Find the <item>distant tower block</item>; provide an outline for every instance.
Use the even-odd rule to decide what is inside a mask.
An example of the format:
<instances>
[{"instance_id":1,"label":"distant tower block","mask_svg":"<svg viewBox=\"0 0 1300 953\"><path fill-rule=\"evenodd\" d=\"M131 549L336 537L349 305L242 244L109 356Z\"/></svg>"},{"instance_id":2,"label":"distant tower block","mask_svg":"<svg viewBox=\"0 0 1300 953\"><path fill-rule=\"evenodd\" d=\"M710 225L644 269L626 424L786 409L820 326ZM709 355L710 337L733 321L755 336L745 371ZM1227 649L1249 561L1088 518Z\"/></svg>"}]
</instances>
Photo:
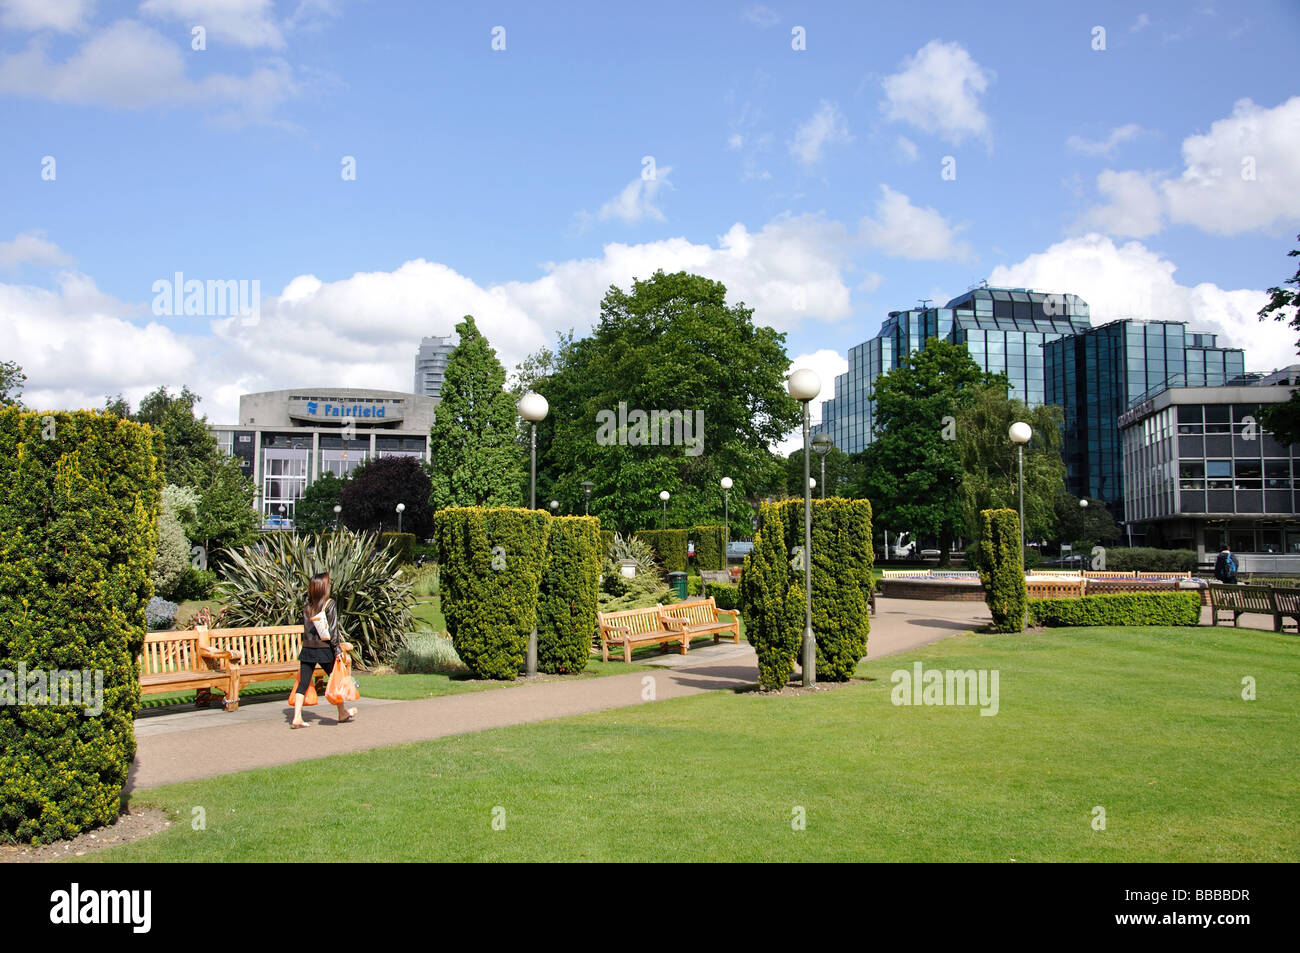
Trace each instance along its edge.
<instances>
[{"instance_id":1,"label":"distant tower block","mask_svg":"<svg viewBox=\"0 0 1300 953\"><path fill-rule=\"evenodd\" d=\"M413 393L439 400L449 357L456 344L453 336L442 337L432 336L422 338L415 360L415 369Z\"/></svg>"}]
</instances>

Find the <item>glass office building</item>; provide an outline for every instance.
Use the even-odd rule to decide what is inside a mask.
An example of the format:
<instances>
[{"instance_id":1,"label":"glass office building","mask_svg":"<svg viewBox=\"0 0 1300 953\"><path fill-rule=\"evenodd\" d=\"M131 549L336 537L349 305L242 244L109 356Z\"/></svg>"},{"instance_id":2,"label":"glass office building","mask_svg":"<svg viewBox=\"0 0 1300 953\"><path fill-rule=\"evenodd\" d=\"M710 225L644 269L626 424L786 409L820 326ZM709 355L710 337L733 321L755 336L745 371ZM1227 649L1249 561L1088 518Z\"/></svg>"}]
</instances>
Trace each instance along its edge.
<instances>
[{"instance_id":1,"label":"glass office building","mask_svg":"<svg viewBox=\"0 0 1300 953\"><path fill-rule=\"evenodd\" d=\"M1214 387L1244 380L1244 352L1240 349L1218 347L1215 334L1190 333L1183 322L1122 320L1045 342L1045 402L1061 406L1065 415L1064 448L1067 490L1074 495L1103 500L1120 519L1125 489L1118 421L1134 404L1170 386Z\"/></svg>"},{"instance_id":2,"label":"glass office building","mask_svg":"<svg viewBox=\"0 0 1300 953\"><path fill-rule=\"evenodd\" d=\"M1125 490L1123 517L1133 531L1133 543L1196 549L1202 561L1211 561L1226 542L1237 555L1244 571L1300 572L1300 446L1286 447L1259 426L1260 412L1267 405L1288 400L1292 388L1300 384L1299 364L1264 377L1222 386L1168 386L1140 399L1118 419Z\"/></svg>"},{"instance_id":3,"label":"glass office building","mask_svg":"<svg viewBox=\"0 0 1300 953\"><path fill-rule=\"evenodd\" d=\"M451 353L456 345L456 339L452 336L440 337L422 337L415 359L415 369L413 393L436 399L440 399L447 364Z\"/></svg>"},{"instance_id":4,"label":"glass office building","mask_svg":"<svg viewBox=\"0 0 1300 953\"><path fill-rule=\"evenodd\" d=\"M966 346L973 359L987 372L1008 374L1012 395L1032 406L1044 403L1044 344L1065 336L1074 336L1090 328L1089 307L1078 295L1041 293L1033 290L978 287L948 302L944 307L890 312L877 336L848 350L849 371L835 378L833 397L822 402L822 421L812 429L829 434L841 451L857 453L873 440L874 415L869 393L876 378L896 367L899 359L924 348L930 339L942 339Z\"/></svg>"}]
</instances>

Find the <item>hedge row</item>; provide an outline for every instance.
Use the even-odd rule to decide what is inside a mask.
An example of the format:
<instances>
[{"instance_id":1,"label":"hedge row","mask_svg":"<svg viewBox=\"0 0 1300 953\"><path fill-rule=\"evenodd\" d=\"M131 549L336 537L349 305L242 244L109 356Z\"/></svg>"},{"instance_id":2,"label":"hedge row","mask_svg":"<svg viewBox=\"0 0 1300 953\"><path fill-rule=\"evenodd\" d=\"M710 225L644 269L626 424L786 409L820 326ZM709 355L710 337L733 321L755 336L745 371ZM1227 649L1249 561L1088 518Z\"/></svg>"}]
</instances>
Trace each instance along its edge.
<instances>
[{"instance_id":1,"label":"hedge row","mask_svg":"<svg viewBox=\"0 0 1300 953\"><path fill-rule=\"evenodd\" d=\"M1023 632L1027 598L1027 588L1024 574L1020 522L1016 511L1011 509L986 509L980 513L980 539L977 564L987 603L993 618L993 632Z\"/></svg>"},{"instance_id":2,"label":"hedge row","mask_svg":"<svg viewBox=\"0 0 1300 953\"><path fill-rule=\"evenodd\" d=\"M714 598L717 608L734 611L740 608L740 586L706 582L704 596Z\"/></svg>"},{"instance_id":3,"label":"hedge row","mask_svg":"<svg viewBox=\"0 0 1300 953\"><path fill-rule=\"evenodd\" d=\"M384 532L380 534L380 546L396 558L398 565L411 565L415 563L416 553L416 535L411 533Z\"/></svg>"},{"instance_id":4,"label":"hedge row","mask_svg":"<svg viewBox=\"0 0 1300 953\"><path fill-rule=\"evenodd\" d=\"M613 547L616 535L615 531L611 530L601 529L600 534L602 558L608 555L609 551Z\"/></svg>"},{"instance_id":5,"label":"hedge row","mask_svg":"<svg viewBox=\"0 0 1300 953\"><path fill-rule=\"evenodd\" d=\"M656 558L664 572L685 572L687 568L688 534L684 529L668 529L666 530L638 530L634 535L647 543L655 553Z\"/></svg>"},{"instance_id":6,"label":"hedge row","mask_svg":"<svg viewBox=\"0 0 1300 953\"><path fill-rule=\"evenodd\" d=\"M695 567L700 571L715 570L722 570L726 568L725 544L725 528L720 525L704 525L691 528L691 538L695 543L694 556Z\"/></svg>"},{"instance_id":7,"label":"hedge row","mask_svg":"<svg viewBox=\"0 0 1300 953\"><path fill-rule=\"evenodd\" d=\"M816 646L817 678L829 681L845 681L851 676L858 662L866 655L869 630L868 601L871 585L873 559L870 502L832 498L812 501L812 623ZM746 558L739 596L748 639L758 654L760 683L764 688L780 689L788 683L800 651L805 615L804 572L794 553L804 542L804 505L801 499L762 504L752 552Z\"/></svg>"},{"instance_id":8,"label":"hedge row","mask_svg":"<svg viewBox=\"0 0 1300 953\"><path fill-rule=\"evenodd\" d=\"M151 596L162 486L162 438L150 428L113 416L83 411L45 415L8 408L0 410L0 669L16 672L76 671L78 689L102 679L102 710L82 693L81 704L58 705L10 703L0 706L0 840L47 842L113 822L119 811L121 793L136 751L133 724L139 700L137 659L145 636L145 609ZM18 686L6 679L6 696Z\"/></svg>"},{"instance_id":9,"label":"hedge row","mask_svg":"<svg viewBox=\"0 0 1300 953\"><path fill-rule=\"evenodd\" d=\"M562 674L581 672L588 662L595 628L600 574L603 561L600 526L598 517L567 516L551 519L546 566L542 577L538 607L538 629L537 668L542 672Z\"/></svg>"},{"instance_id":10,"label":"hedge row","mask_svg":"<svg viewBox=\"0 0 1300 953\"><path fill-rule=\"evenodd\" d=\"M552 517L544 511L502 507L445 508L434 516L434 535L440 569L441 605L458 655L475 676L513 680L524 665L530 633L535 624L538 631L538 670L556 673L573 673L585 669L596 624L597 590L603 560L599 522L597 517Z\"/></svg>"},{"instance_id":11,"label":"hedge row","mask_svg":"<svg viewBox=\"0 0 1300 953\"><path fill-rule=\"evenodd\" d=\"M1106 569L1118 571L1195 571L1198 564L1197 552L1193 550L1165 550L1147 547L1128 548L1124 547L1106 547Z\"/></svg>"},{"instance_id":12,"label":"hedge row","mask_svg":"<svg viewBox=\"0 0 1300 953\"><path fill-rule=\"evenodd\" d=\"M1037 626L1194 626L1199 624L1201 609L1200 593L1180 592L1158 592L1154 593L1108 594L1076 598L1028 600L1029 623Z\"/></svg>"}]
</instances>

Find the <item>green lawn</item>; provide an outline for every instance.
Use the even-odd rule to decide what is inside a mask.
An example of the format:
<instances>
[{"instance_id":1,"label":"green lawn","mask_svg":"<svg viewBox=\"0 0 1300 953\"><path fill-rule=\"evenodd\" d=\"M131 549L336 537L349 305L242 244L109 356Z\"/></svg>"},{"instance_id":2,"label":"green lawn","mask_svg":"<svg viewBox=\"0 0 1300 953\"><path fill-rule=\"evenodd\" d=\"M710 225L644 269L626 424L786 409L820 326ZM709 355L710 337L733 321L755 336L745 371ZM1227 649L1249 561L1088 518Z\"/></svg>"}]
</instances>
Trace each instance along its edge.
<instances>
[{"instance_id":1,"label":"green lawn","mask_svg":"<svg viewBox=\"0 0 1300 953\"><path fill-rule=\"evenodd\" d=\"M776 697L754 693L714 693L638 707L349 755L135 793L131 803L164 806L180 821L154 838L95 854L95 860L330 860L651 860L1294 861L1300 857L1299 799L1300 639L1254 629L1064 629L1024 636L968 635L860 667L857 681L809 696ZM894 706L890 674L919 660L928 668L998 670L1000 711L988 718L975 707ZM311 787L319 810L303 814L299 792ZM207 830L191 830L192 807L206 809ZM1241 680L1251 676L1259 699L1243 701ZM1106 830L1093 830L1094 807L1106 809ZM492 830L496 808L504 810L505 830ZM806 830L791 829L798 810L806 812Z\"/></svg>"}]
</instances>

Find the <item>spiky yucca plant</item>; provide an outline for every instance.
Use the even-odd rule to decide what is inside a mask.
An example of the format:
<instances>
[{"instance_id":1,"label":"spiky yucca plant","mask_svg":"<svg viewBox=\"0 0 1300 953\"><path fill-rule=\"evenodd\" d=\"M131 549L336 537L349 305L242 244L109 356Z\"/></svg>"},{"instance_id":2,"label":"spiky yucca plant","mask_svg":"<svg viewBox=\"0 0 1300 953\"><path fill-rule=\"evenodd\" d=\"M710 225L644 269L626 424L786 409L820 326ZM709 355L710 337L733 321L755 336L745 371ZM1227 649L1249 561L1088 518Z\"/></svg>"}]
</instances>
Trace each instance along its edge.
<instances>
[{"instance_id":1,"label":"spiky yucca plant","mask_svg":"<svg viewBox=\"0 0 1300 953\"><path fill-rule=\"evenodd\" d=\"M379 546L377 534L346 531L319 536L282 533L267 534L258 543L229 550L223 564L218 596L229 602L221 620L228 627L300 624L311 576L323 570L331 575L331 594L338 608L339 638L353 644L357 661L364 665L392 664L411 625L414 599L408 579L396 568L396 559Z\"/></svg>"},{"instance_id":2,"label":"spiky yucca plant","mask_svg":"<svg viewBox=\"0 0 1300 953\"><path fill-rule=\"evenodd\" d=\"M643 540L636 537L624 537L617 532L607 553L604 568L606 572L612 571L616 572L623 561L630 560L635 561L637 575L645 573L657 573L659 568L652 548Z\"/></svg>"}]
</instances>

